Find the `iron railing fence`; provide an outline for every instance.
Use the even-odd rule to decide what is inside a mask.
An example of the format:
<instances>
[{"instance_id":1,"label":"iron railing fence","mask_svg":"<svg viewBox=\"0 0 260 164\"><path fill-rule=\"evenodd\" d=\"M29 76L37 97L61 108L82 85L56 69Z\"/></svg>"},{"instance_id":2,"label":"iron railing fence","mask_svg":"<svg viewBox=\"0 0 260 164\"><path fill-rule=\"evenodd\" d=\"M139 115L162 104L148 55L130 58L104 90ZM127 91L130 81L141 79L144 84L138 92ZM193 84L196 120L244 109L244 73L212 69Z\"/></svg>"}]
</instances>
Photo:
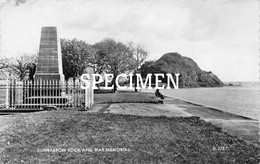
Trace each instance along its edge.
<instances>
[{"instance_id":1,"label":"iron railing fence","mask_svg":"<svg viewBox=\"0 0 260 164\"><path fill-rule=\"evenodd\" d=\"M8 79L6 80L0 80L0 108L10 109L25 108L42 108L46 106L64 107L81 108L87 108L91 107L94 103L94 93L92 87L85 89L81 89L81 81L71 81L63 83L58 80L40 80L32 82L33 81L18 81L15 79Z\"/></svg>"}]
</instances>

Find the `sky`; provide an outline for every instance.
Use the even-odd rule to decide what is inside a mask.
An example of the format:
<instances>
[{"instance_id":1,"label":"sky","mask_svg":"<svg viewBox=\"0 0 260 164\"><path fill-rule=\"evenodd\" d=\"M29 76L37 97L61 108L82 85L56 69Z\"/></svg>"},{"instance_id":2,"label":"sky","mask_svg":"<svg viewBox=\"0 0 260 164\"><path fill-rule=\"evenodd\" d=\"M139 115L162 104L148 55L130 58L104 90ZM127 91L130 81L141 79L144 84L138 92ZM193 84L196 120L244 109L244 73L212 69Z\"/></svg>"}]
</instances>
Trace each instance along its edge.
<instances>
[{"instance_id":1,"label":"sky","mask_svg":"<svg viewBox=\"0 0 260 164\"><path fill-rule=\"evenodd\" d=\"M154 60L159 58L164 54L170 52L177 52L182 55L191 58L198 64L200 68L206 71L211 71L215 74L223 81L259 81L259 5L257 0L159 0L62 0L27 0L27 3L16 6L12 3L6 3L2 8L0 12L1 26L1 42L0 46L1 52L0 56L14 57L26 53L31 53L39 51L40 33L42 26L57 26L59 37L69 39L77 38L91 44L95 43L109 37L119 41L125 42L132 41L136 43L142 44L149 53L147 60ZM0 0L0 5L4 0Z\"/></svg>"}]
</instances>

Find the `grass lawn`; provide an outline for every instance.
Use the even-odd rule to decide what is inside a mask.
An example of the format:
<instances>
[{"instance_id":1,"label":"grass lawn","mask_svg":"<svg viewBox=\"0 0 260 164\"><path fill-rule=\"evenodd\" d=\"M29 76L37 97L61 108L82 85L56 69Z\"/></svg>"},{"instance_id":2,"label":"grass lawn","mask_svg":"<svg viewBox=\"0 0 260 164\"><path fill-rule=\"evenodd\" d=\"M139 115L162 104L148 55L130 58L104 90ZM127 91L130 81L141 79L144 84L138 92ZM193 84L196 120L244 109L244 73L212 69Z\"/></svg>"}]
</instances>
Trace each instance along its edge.
<instances>
[{"instance_id":1,"label":"grass lawn","mask_svg":"<svg viewBox=\"0 0 260 164\"><path fill-rule=\"evenodd\" d=\"M69 163L84 163L82 162L96 163L100 162L107 163L198 163L258 163L260 160L260 150L259 145L255 145L246 142L234 136L229 135L218 128L195 117L183 118L151 117L132 116L128 115L98 114L91 114L84 111L60 110L55 111L46 111L35 113L19 114L11 116L0 116L0 121L6 122L5 129L0 130L0 163ZM13 121L5 121L5 119L10 119ZM59 150L64 152L56 152L59 147Z\"/></svg>"},{"instance_id":2,"label":"grass lawn","mask_svg":"<svg viewBox=\"0 0 260 164\"><path fill-rule=\"evenodd\" d=\"M157 102L153 97L152 99L151 93L149 96L147 93L137 92L133 92L129 91L125 92L119 92L121 91L114 93L102 93L94 94L94 100L96 104L103 103L157 103Z\"/></svg>"}]
</instances>

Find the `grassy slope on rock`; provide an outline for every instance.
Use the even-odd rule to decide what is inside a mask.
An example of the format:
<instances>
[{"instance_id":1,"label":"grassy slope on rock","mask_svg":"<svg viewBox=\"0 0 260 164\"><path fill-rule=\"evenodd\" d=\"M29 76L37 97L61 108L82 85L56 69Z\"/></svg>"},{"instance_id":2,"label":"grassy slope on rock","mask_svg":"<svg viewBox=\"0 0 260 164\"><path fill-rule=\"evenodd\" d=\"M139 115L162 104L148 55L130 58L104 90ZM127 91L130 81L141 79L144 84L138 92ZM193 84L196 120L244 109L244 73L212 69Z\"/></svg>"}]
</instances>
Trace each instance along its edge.
<instances>
[{"instance_id":1,"label":"grassy slope on rock","mask_svg":"<svg viewBox=\"0 0 260 164\"><path fill-rule=\"evenodd\" d=\"M149 163L153 162L172 163L238 163L258 163L260 159L259 148L235 137L229 135L223 132L218 128L195 117L185 118L147 117L123 115L101 114L91 114L81 111L69 111L59 110L57 111L48 111L36 113L14 115L13 120L7 130L0 132L0 152L0 163L19 163L22 161L32 163L40 162L41 163L48 162L59 163L63 162L78 163L85 161L96 163L100 161L107 163L114 161L122 164L122 161L132 163ZM100 148L123 148L130 148L131 152L69 152L57 153L37 152L37 149L48 148L62 148L66 149L71 148ZM224 146L225 150L214 150L214 148L218 148L222 149Z\"/></svg>"},{"instance_id":2,"label":"grassy slope on rock","mask_svg":"<svg viewBox=\"0 0 260 164\"><path fill-rule=\"evenodd\" d=\"M176 52L174 53L168 53L164 54L161 58L157 60L147 67L145 71L143 72L149 73L153 72L154 73L174 73L172 74L178 73L180 74L179 81L179 87L220 87L224 85L224 83L215 75L211 72L205 71L200 69L196 62L192 60L193 59L181 55Z\"/></svg>"}]
</instances>

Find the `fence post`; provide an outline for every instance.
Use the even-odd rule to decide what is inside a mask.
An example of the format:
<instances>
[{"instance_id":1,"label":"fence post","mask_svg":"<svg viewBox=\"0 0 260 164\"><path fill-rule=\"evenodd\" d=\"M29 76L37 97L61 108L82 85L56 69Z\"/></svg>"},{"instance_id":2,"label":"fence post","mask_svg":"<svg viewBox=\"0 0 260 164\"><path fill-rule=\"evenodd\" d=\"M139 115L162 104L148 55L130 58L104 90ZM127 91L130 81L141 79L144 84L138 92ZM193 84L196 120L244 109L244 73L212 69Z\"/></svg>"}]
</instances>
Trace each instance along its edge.
<instances>
[{"instance_id":1,"label":"fence post","mask_svg":"<svg viewBox=\"0 0 260 164\"><path fill-rule=\"evenodd\" d=\"M38 93L37 94L36 92L37 96L41 97L39 99L39 104L40 109L43 109L42 103L43 104L41 96L42 97L43 97L42 90L43 81L41 79L37 81L36 82L36 88L38 89L39 87L39 91L37 90ZM37 103L38 101L38 100L36 101Z\"/></svg>"},{"instance_id":2,"label":"fence post","mask_svg":"<svg viewBox=\"0 0 260 164\"><path fill-rule=\"evenodd\" d=\"M16 107L16 79L14 79L13 84L13 94L12 92L13 96L13 101L12 106L13 104L13 109L17 108Z\"/></svg>"},{"instance_id":3,"label":"fence post","mask_svg":"<svg viewBox=\"0 0 260 164\"><path fill-rule=\"evenodd\" d=\"M8 110L9 108L9 78L7 78L6 81L6 100L5 105Z\"/></svg>"},{"instance_id":4,"label":"fence post","mask_svg":"<svg viewBox=\"0 0 260 164\"><path fill-rule=\"evenodd\" d=\"M10 106L13 111L13 78L10 79L9 93L9 108Z\"/></svg>"},{"instance_id":5,"label":"fence post","mask_svg":"<svg viewBox=\"0 0 260 164\"><path fill-rule=\"evenodd\" d=\"M89 109L93 104L93 97L92 99L93 94L92 79L89 79L89 84L90 84L89 88L85 89L85 111L88 107Z\"/></svg>"},{"instance_id":6,"label":"fence post","mask_svg":"<svg viewBox=\"0 0 260 164\"><path fill-rule=\"evenodd\" d=\"M85 91L85 110L87 110L88 106L88 88L86 88Z\"/></svg>"},{"instance_id":7,"label":"fence post","mask_svg":"<svg viewBox=\"0 0 260 164\"><path fill-rule=\"evenodd\" d=\"M90 92L91 100L91 106L95 105L94 104L94 90L92 85L93 81L91 81L91 87L89 88L91 88Z\"/></svg>"},{"instance_id":8,"label":"fence post","mask_svg":"<svg viewBox=\"0 0 260 164\"><path fill-rule=\"evenodd\" d=\"M88 108L90 108L91 104L91 100L90 98L91 94L90 96L91 90L90 92L91 88L91 84L90 87L88 89Z\"/></svg>"}]
</instances>

